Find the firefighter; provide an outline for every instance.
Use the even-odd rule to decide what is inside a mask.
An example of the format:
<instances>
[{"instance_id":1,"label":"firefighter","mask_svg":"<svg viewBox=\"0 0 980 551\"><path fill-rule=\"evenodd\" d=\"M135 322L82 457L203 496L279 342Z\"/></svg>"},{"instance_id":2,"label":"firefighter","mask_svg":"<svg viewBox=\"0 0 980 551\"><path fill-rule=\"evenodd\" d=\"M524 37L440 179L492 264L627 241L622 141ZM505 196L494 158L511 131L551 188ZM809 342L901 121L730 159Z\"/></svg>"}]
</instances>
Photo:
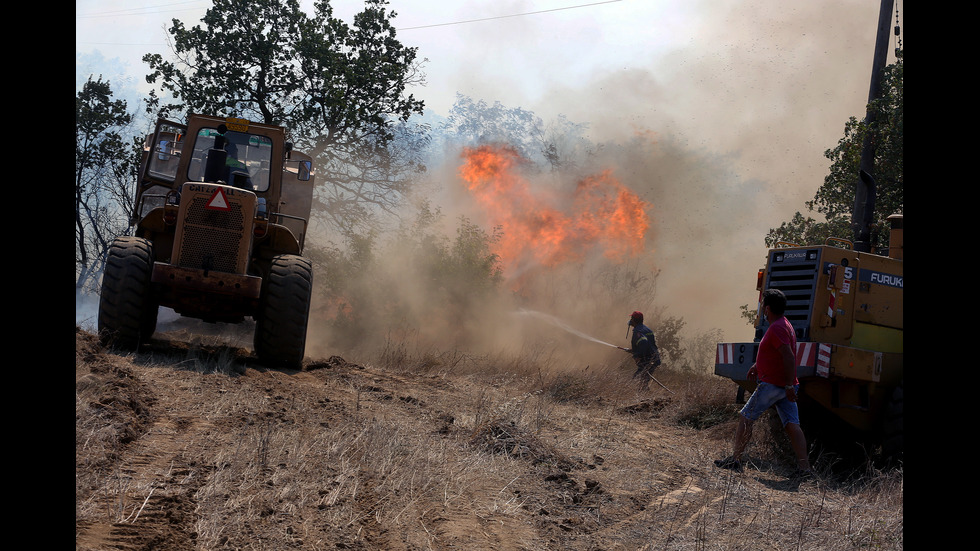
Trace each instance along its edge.
<instances>
[{"instance_id":1,"label":"firefighter","mask_svg":"<svg viewBox=\"0 0 980 551\"><path fill-rule=\"evenodd\" d=\"M655 340L655 336L652 330L643 323L643 314L637 310L631 314L628 324L632 328L631 347L625 350L631 353L638 368L632 378L640 380L640 390L647 390L654 371L661 363L660 355Z\"/></svg>"}]
</instances>

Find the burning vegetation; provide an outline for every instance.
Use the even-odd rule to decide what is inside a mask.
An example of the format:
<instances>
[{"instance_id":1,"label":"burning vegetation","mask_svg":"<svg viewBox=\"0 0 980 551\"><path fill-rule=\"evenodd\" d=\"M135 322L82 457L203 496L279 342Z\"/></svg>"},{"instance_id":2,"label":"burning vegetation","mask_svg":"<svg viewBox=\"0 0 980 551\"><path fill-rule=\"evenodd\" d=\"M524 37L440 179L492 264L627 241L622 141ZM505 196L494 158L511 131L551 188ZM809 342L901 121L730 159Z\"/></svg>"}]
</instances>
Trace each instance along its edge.
<instances>
[{"instance_id":1,"label":"burning vegetation","mask_svg":"<svg viewBox=\"0 0 980 551\"><path fill-rule=\"evenodd\" d=\"M615 169L605 168L584 176L571 176L572 171L555 171L545 174L516 148L505 144L487 144L460 148L451 173L441 182L456 200L441 207L433 197L416 204L415 219L384 238L374 235L351 237L346 247L323 251L324 285L319 308L315 305L312 353L353 350L360 344L377 345L376 335L385 334L386 346L402 346L405 340L433 350L460 349L473 354L562 349L563 354L584 347L586 361L614 365L626 357L561 330L560 326L539 323L514 313L523 309L545 311L605 340L622 339L622 313L651 306L655 273L647 263L647 236L651 228L651 205L616 177ZM443 207L458 216L455 234L445 226Z\"/></svg>"},{"instance_id":2,"label":"burning vegetation","mask_svg":"<svg viewBox=\"0 0 980 551\"><path fill-rule=\"evenodd\" d=\"M512 275L531 264L552 267L571 261L580 261L593 250L600 250L606 258L619 263L643 252L646 232L650 224L647 203L615 179L611 169L580 179L571 194L563 194L556 190L533 189L519 171L523 161L514 149L506 146L483 146L464 149L459 175L492 226L501 228L502 234L494 248L502 263L505 274Z\"/></svg>"}]
</instances>

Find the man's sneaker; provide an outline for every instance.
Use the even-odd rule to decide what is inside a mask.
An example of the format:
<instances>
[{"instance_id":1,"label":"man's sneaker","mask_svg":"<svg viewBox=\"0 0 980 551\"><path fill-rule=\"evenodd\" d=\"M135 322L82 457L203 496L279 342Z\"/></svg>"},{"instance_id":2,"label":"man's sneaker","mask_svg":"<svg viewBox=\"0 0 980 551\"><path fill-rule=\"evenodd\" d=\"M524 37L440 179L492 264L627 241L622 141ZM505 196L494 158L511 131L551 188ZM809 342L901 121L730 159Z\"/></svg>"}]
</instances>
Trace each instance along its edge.
<instances>
[{"instance_id":1,"label":"man's sneaker","mask_svg":"<svg viewBox=\"0 0 980 551\"><path fill-rule=\"evenodd\" d=\"M727 458L719 460L715 460L714 463L717 467L725 469L732 470L738 472L742 472L743 468L741 462L732 456L727 457Z\"/></svg>"}]
</instances>

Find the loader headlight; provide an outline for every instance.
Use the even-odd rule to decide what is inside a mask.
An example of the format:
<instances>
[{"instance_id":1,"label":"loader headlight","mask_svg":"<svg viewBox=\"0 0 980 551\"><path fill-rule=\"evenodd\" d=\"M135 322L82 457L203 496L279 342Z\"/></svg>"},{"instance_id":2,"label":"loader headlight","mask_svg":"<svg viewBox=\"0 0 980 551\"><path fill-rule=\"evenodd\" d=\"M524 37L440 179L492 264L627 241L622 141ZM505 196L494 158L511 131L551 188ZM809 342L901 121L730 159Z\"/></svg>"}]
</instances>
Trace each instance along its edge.
<instances>
[{"instance_id":1,"label":"loader headlight","mask_svg":"<svg viewBox=\"0 0 980 551\"><path fill-rule=\"evenodd\" d=\"M268 220L264 219L257 218L254 220L253 231L253 235L257 238L262 238L266 236L268 231Z\"/></svg>"},{"instance_id":2,"label":"loader headlight","mask_svg":"<svg viewBox=\"0 0 980 551\"><path fill-rule=\"evenodd\" d=\"M176 223L178 215L178 206L176 205L167 204L164 208L164 212L163 216L165 224L169 225L173 225Z\"/></svg>"}]
</instances>

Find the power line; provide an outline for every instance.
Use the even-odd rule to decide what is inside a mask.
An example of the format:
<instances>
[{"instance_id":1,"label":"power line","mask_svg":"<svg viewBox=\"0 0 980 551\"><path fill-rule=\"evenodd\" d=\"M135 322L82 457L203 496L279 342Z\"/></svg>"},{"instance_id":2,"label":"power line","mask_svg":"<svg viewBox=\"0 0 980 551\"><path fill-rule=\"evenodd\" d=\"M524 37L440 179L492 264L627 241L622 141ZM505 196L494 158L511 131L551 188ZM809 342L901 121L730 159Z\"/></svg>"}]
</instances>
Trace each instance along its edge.
<instances>
[{"instance_id":1,"label":"power line","mask_svg":"<svg viewBox=\"0 0 980 551\"><path fill-rule=\"evenodd\" d=\"M607 0L598 2L528 12L475 19L408 27L397 29L402 31L463 24L484 21L532 15L567 10L619 2L623 0ZM183 4L200 4L200 0L189 0L189 1L172 4L166 4L93 13L81 15L76 15L76 18L93 18L162 13L169 11L178 11L173 8Z\"/></svg>"},{"instance_id":2,"label":"power line","mask_svg":"<svg viewBox=\"0 0 980 551\"><path fill-rule=\"evenodd\" d=\"M395 29L399 31L404 31L464 24L485 21L533 15L581 8L620 2L623 0L605 0L597 2L521 13L458 21L400 28ZM134 15L142 15L172 11L174 6L199 3L199 0L190 0L182 3L160 5L137 8L95 13L86 15L79 15L75 18L87 18L112 17ZM167 8L160 11L138 11L141 10L153 10L158 8ZM111 43L91 43L89 44L114 45ZM137 44L117 44L121 45L139 45Z\"/></svg>"},{"instance_id":3,"label":"power line","mask_svg":"<svg viewBox=\"0 0 980 551\"><path fill-rule=\"evenodd\" d=\"M201 4L200 0L187 0L189 1L175 3L124 9L86 14L80 15L76 15L76 19L114 17L136 15L140 16L150 14L164 13L172 11L184 11L192 9L199 9ZM174 10L175 7L184 4L199 4L199 6L191 8L186 8L182 10Z\"/></svg>"},{"instance_id":4,"label":"power line","mask_svg":"<svg viewBox=\"0 0 980 551\"><path fill-rule=\"evenodd\" d=\"M471 23L492 20L524 16L586 7L619 2L623 0L606 0L603 1L571 6L514 14L451 22L400 28L396 30L401 31L421 29Z\"/></svg>"}]
</instances>

